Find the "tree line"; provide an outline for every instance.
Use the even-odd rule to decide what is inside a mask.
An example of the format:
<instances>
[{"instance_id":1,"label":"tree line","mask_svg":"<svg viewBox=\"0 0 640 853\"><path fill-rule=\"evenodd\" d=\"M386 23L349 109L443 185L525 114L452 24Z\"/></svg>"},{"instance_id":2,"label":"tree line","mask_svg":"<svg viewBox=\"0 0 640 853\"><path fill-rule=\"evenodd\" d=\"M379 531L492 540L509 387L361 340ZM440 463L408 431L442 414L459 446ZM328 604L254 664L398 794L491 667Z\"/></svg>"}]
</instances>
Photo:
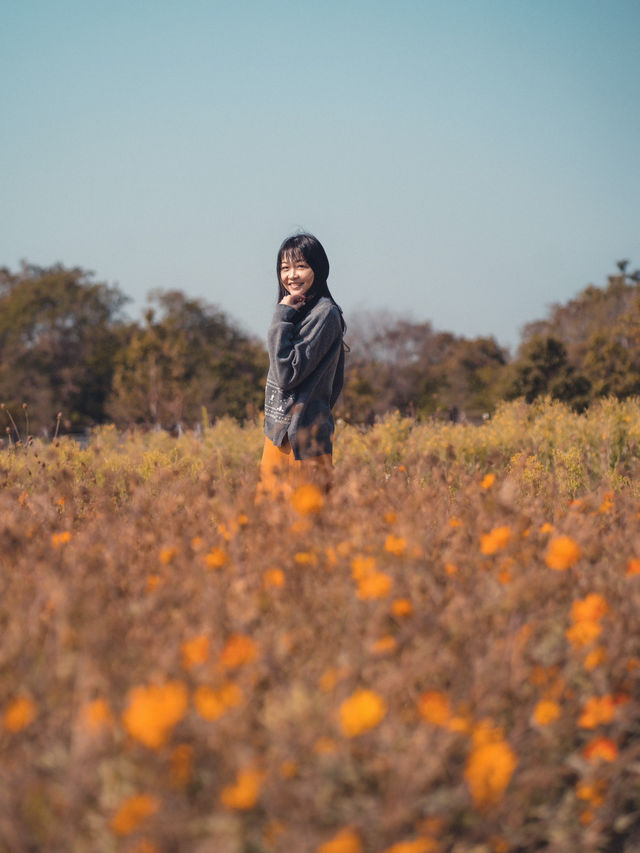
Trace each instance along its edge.
<instances>
[{"instance_id":1,"label":"tree line","mask_svg":"<svg viewBox=\"0 0 640 853\"><path fill-rule=\"evenodd\" d=\"M66 431L76 431L109 421L124 429L133 425L171 429L187 428L225 415L242 420L258 417L269 360L263 342L244 331L218 307L177 290L150 292L142 320L133 322L124 312L129 299L118 287L99 282L86 270L58 265L44 268L24 263L17 272L0 268L0 402L5 408L7 430L14 430L9 415L24 411L32 434L51 434L60 418ZM588 286L569 302L552 306L546 319L529 323L522 331L521 343L513 357L490 336L472 339L433 329L430 322L417 322L382 312L349 318L345 386L336 414L351 423L370 423L391 409L419 417L441 416L455 420L475 420L490 414L501 400L521 397L530 402L543 395L562 400L579 412L600 396L626 397L640 394L640 271L628 272L628 261L620 261L604 287Z\"/></svg>"}]
</instances>

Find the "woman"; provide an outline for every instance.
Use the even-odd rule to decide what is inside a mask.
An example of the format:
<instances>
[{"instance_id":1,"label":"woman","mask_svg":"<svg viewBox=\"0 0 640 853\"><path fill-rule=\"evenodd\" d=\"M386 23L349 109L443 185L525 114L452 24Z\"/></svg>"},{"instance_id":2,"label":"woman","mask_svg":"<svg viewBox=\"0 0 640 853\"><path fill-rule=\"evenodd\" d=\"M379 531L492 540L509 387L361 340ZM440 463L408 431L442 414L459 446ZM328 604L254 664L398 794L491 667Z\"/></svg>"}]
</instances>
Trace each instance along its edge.
<instances>
[{"instance_id":1,"label":"woman","mask_svg":"<svg viewBox=\"0 0 640 853\"><path fill-rule=\"evenodd\" d=\"M344 372L344 352L343 335L345 327L341 311L328 290L329 260L320 242L311 234L300 234L286 239L280 247L277 258L278 302L268 334L268 347L270 362L265 395L265 443L261 466L260 493L288 495L296 483L313 480L328 488L331 479L333 422L332 409L342 389Z\"/></svg>"}]
</instances>

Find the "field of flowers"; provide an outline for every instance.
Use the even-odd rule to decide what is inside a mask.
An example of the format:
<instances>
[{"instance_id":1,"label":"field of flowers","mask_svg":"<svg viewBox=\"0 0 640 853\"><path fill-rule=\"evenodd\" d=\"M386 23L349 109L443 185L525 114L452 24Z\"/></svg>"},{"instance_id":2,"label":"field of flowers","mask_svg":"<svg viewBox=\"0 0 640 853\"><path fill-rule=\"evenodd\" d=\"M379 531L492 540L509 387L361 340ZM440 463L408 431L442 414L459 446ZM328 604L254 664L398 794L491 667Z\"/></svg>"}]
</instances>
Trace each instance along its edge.
<instances>
[{"instance_id":1,"label":"field of flowers","mask_svg":"<svg viewBox=\"0 0 640 853\"><path fill-rule=\"evenodd\" d=\"M336 438L334 487L327 497L310 485L299 487L288 502L254 502L262 428L222 420L199 435L125 434L103 427L84 448L64 438L53 444L8 445L0 453L0 852L94 853L512 853L529 851L635 853L640 846L640 403L607 401L578 417L558 404L509 404L481 427L418 422L392 417L366 431L342 424Z\"/></svg>"}]
</instances>

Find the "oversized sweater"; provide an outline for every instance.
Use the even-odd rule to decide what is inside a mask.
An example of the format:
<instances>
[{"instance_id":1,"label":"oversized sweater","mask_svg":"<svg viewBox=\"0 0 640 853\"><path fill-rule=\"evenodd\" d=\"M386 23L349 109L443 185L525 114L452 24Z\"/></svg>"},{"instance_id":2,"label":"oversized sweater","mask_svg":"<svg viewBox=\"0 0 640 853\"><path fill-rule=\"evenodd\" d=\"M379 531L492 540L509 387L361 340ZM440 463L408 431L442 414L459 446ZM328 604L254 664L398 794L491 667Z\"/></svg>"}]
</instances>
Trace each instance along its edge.
<instances>
[{"instance_id":1,"label":"oversized sweater","mask_svg":"<svg viewBox=\"0 0 640 853\"><path fill-rule=\"evenodd\" d=\"M344 370L344 350L340 309L329 299L323 296L308 310L278 304L268 334L268 349L270 361L265 397L265 434L277 446L281 446L287 436L296 459L305 459L332 452L332 439L334 423L331 411L342 389Z\"/></svg>"}]
</instances>

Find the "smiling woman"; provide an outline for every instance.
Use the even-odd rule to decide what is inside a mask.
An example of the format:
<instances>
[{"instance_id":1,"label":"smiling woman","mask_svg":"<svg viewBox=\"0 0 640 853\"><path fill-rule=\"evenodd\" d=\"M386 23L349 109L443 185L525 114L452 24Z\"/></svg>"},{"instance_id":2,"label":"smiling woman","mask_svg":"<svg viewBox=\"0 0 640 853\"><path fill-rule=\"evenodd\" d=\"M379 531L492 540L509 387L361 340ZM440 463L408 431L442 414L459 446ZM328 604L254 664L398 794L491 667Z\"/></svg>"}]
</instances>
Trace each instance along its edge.
<instances>
[{"instance_id":1,"label":"smiling woman","mask_svg":"<svg viewBox=\"0 0 640 853\"><path fill-rule=\"evenodd\" d=\"M261 466L261 478L258 496L289 494L296 483L315 479L328 488L332 466L332 437L334 429L332 409L342 389L344 372L344 323L341 310L328 289L329 262L324 248L313 235L301 234L286 239L280 247L277 258L278 302L268 334L268 346L270 362L265 398L265 444Z\"/></svg>"}]
</instances>

